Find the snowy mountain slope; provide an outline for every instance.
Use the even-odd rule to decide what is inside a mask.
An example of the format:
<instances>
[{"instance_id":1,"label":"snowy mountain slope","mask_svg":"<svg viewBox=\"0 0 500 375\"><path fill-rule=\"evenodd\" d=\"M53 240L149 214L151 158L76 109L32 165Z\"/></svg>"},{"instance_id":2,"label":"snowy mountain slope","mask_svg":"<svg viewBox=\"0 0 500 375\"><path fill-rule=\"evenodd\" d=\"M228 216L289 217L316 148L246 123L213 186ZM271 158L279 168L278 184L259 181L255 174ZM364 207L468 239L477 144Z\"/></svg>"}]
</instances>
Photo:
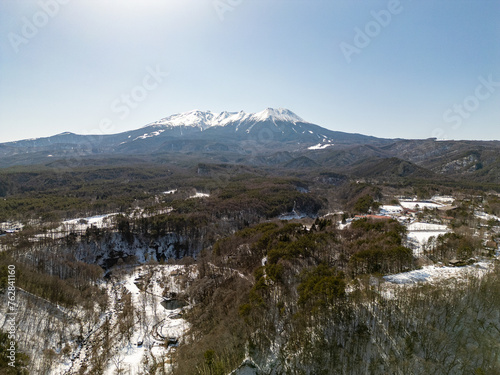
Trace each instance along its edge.
<instances>
[{"instance_id":1,"label":"snowy mountain slope","mask_svg":"<svg viewBox=\"0 0 500 375\"><path fill-rule=\"evenodd\" d=\"M201 157L218 162L257 163L276 154L291 153L291 159L305 155L319 165L355 168L358 175L379 175L380 171L389 168L393 174L403 177L409 175L427 177L432 174L463 175L477 176L483 180L497 181L500 162L497 158L500 142L462 141L439 142L433 139L420 140L384 139L353 133L340 132L327 129L303 119L288 109L268 108L258 113L236 112L216 112L195 110L166 117L137 129L116 134L100 135L80 135L66 132L50 137L23 140L0 144L0 166L44 164L58 168L66 165L85 164L90 156L104 156L103 160L129 158L133 155L139 157L155 157L160 154Z\"/></svg>"},{"instance_id":2,"label":"snowy mountain slope","mask_svg":"<svg viewBox=\"0 0 500 375\"><path fill-rule=\"evenodd\" d=\"M130 140L121 144L118 150L122 152L136 152L146 143L151 147L158 147L157 151L186 151L193 152L228 151L246 154L250 152L266 152L270 150L287 149L291 151L304 150L314 145L319 145L319 150L335 145L387 143L387 140L356 134L333 131L308 122L289 110L281 108L276 109L268 108L258 113L234 112L222 112L218 114L209 111L205 112L195 110L182 114L173 115L139 129L142 133L129 138Z\"/></svg>"},{"instance_id":3,"label":"snowy mountain slope","mask_svg":"<svg viewBox=\"0 0 500 375\"><path fill-rule=\"evenodd\" d=\"M209 111L203 111L195 110L166 117L136 130L110 135L81 135L70 133L63 133L50 137L23 140L1 144L1 148L7 152L14 148L36 148L59 145L92 145L106 148L120 146L118 145L138 141L142 141L157 137L182 137L217 128L224 128L226 134L238 132L254 133L258 130L262 130L263 126L276 128L280 130L272 129L272 133L296 133L296 138L313 136L315 140L332 139L341 135L345 136L354 136L365 141L377 139L372 137L332 131L306 121L288 109L278 108L279 109L268 108L258 113L234 112L226 112L216 113Z\"/></svg>"},{"instance_id":4,"label":"snowy mountain slope","mask_svg":"<svg viewBox=\"0 0 500 375\"><path fill-rule=\"evenodd\" d=\"M131 142L148 140L150 144L160 142L150 138L184 138L188 137L187 141L199 140L206 141L222 140L229 146L229 142L253 140L261 143L270 141L281 142L293 141L297 143L310 142L326 140L332 142L330 131L307 122L289 110L281 108L277 109L269 108L257 113L235 112L227 112L215 113L208 111L204 112L197 110L170 116L148 125L140 129L144 132L136 137L131 137ZM137 148L137 144L131 147L130 142L122 142L121 149ZM162 149L172 149L170 143Z\"/></svg>"},{"instance_id":5,"label":"snowy mountain slope","mask_svg":"<svg viewBox=\"0 0 500 375\"><path fill-rule=\"evenodd\" d=\"M214 126L225 126L235 124L237 128L241 123L248 122L280 121L293 123L302 122L307 122L289 110L281 108L276 109L268 108L263 111L253 114L242 111L238 112L230 112L224 111L220 113L214 113L210 111L203 111L195 110L184 113L172 115L147 125L143 128L148 128L152 126L160 128L181 126L188 127L197 127L204 130Z\"/></svg>"},{"instance_id":6,"label":"snowy mountain slope","mask_svg":"<svg viewBox=\"0 0 500 375\"><path fill-rule=\"evenodd\" d=\"M195 110L169 116L135 130L110 135L81 135L70 133L64 133L49 137L25 140L0 144L0 157L4 165L34 164L56 159L77 156L78 160L89 155L132 154L153 155L159 152L228 153L242 155L255 154L265 154L271 151L307 151L308 147L315 146L316 153L332 146L365 144L384 145L392 141L363 135L333 131L311 123L303 119L288 109L280 108L268 108L258 113L236 112L216 112Z\"/></svg>"}]
</instances>

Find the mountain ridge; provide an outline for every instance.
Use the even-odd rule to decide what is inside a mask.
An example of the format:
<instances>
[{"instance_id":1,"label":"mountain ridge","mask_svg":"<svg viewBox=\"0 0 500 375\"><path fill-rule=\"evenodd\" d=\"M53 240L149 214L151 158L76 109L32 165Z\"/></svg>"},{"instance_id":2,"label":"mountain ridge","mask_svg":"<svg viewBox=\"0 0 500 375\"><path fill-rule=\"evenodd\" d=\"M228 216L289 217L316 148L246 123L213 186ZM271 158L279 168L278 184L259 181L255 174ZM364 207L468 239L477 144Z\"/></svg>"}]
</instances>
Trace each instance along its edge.
<instances>
[{"instance_id":1,"label":"mountain ridge","mask_svg":"<svg viewBox=\"0 0 500 375\"><path fill-rule=\"evenodd\" d=\"M339 172L376 177L385 167L395 176L429 176L433 175L464 176L490 182L498 181L500 141L438 141L434 139L415 140L379 138L360 134L334 131L306 121L288 109L280 108L269 108L257 113L223 111L219 113L197 110L171 115L137 129L114 134L98 135L81 135L69 132L65 132L49 137L0 143L0 167L43 164L51 166L55 163L84 164L91 157L98 157L104 163L108 160L119 158L129 160L139 156L152 159L159 155L172 159L196 159L216 163L228 163L293 168L332 168Z\"/></svg>"},{"instance_id":2,"label":"mountain ridge","mask_svg":"<svg viewBox=\"0 0 500 375\"><path fill-rule=\"evenodd\" d=\"M198 126L203 130L215 126L225 126L233 122L252 121L260 122L265 121L287 121L295 123L300 122L309 123L288 109L280 108L268 108L260 112L254 113L248 113L244 111L234 112L223 111L219 113L208 111L193 110L182 113L174 114L144 126L143 128L154 126L162 127L177 126Z\"/></svg>"},{"instance_id":3,"label":"mountain ridge","mask_svg":"<svg viewBox=\"0 0 500 375\"><path fill-rule=\"evenodd\" d=\"M83 135L70 132L64 132L53 136L27 139L4 143L0 143L0 156L6 157L22 154L46 153L53 156L62 150L66 153L87 154L142 153L146 154L169 149L169 145L182 140L186 150L192 151L195 143L197 151L212 148L213 142L226 142L229 148L244 154L248 152L249 143L253 143L250 151L264 151L272 145L273 149L305 149L314 145L382 143L386 144L388 140L362 135L333 131L304 120L290 110L282 108L268 108L258 113L236 112L216 112L195 110L183 113L171 115L137 129L114 134L92 135ZM177 147L174 147L175 151L183 151Z\"/></svg>"}]
</instances>

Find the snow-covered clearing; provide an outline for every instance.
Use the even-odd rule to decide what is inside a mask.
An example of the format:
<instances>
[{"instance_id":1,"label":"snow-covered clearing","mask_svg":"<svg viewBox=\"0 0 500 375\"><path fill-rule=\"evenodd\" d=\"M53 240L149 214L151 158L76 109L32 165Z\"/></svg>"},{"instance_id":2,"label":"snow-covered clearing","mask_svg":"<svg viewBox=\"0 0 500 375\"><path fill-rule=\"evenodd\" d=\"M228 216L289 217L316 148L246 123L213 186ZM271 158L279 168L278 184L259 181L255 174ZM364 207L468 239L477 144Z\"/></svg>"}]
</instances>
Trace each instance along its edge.
<instances>
[{"instance_id":1,"label":"snow-covered clearing","mask_svg":"<svg viewBox=\"0 0 500 375\"><path fill-rule=\"evenodd\" d=\"M201 198L208 197L211 195L204 193L196 192L195 194L187 198L189 199L196 198Z\"/></svg>"},{"instance_id":2,"label":"snow-covered clearing","mask_svg":"<svg viewBox=\"0 0 500 375\"><path fill-rule=\"evenodd\" d=\"M481 276L493 270L493 262L479 262L472 265L460 267L448 267L435 265L425 266L421 269L397 274L384 276L385 281L395 284L411 284L419 282L428 282L433 283L441 281L445 279L455 278L461 280L466 280L468 276Z\"/></svg>"},{"instance_id":3,"label":"snow-covered clearing","mask_svg":"<svg viewBox=\"0 0 500 375\"><path fill-rule=\"evenodd\" d=\"M112 217L117 215L120 213L112 213L108 214L83 218L79 218L63 221L61 226L55 231L61 230L65 230L70 229L80 231L84 231L88 228L92 226L99 228L105 228L110 226Z\"/></svg>"},{"instance_id":4,"label":"snow-covered clearing","mask_svg":"<svg viewBox=\"0 0 500 375\"><path fill-rule=\"evenodd\" d=\"M426 223L414 222L407 226L408 233L407 235L409 243L411 248L413 248L414 255L421 255L423 251L424 246L428 243L429 239L433 237L437 238L440 235L446 234L450 231L446 225Z\"/></svg>"},{"instance_id":5,"label":"snow-covered clearing","mask_svg":"<svg viewBox=\"0 0 500 375\"><path fill-rule=\"evenodd\" d=\"M43 233L36 234L33 238L35 240L42 238L48 237L53 239L62 238L66 236L70 232L84 233L87 229L92 227L97 228L108 228L112 226L113 222L113 217L120 214L118 213L111 213L109 214L101 215L89 217L69 219L62 222L57 228L49 230Z\"/></svg>"},{"instance_id":6,"label":"snow-covered clearing","mask_svg":"<svg viewBox=\"0 0 500 375\"><path fill-rule=\"evenodd\" d=\"M431 197L431 201L432 201L445 204L452 204L455 200L455 198L451 196L436 196L438 195Z\"/></svg>"},{"instance_id":7,"label":"snow-covered clearing","mask_svg":"<svg viewBox=\"0 0 500 375\"><path fill-rule=\"evenodd\" d=\"M413 210L424 209L426 208L431 209L438 208L443 206L442 204L426 201L400 201L400 204L403 208Z\"/></svg>"},{"instance_id":8,"label":"snow-covered clearing","mask_svg":"<svg viewBox=\"0 0 500 375\"><path fill-rule=\"evenodd\" d=\"M381 206L380 207L380 212L383 214L398 214L403 212L403 208L401 206L397 205L383 205Z\"/></svg>"},{"instance_id":9,"label":"snow-covered clearing","mask_svg":"<svg viewBox=\"0 0 500 375\"><path fill-rule=\"evenodd\" d=\"M475 217L485 220L493 220L500 221L500 217L493 215L485 213L486 212L475 211L474 214Z\"/></svg>"}]
</instances>

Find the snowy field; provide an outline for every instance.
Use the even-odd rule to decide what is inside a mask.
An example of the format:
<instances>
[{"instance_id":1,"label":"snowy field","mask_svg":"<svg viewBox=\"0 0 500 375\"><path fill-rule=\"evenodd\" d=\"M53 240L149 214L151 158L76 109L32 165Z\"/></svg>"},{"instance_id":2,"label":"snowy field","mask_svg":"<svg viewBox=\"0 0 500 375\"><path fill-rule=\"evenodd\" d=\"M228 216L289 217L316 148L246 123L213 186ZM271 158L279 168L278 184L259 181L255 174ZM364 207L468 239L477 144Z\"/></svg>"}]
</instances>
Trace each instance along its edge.
<instances>
[{"instance_id":1,"label":"snowy field","mask_svg":"<svg viewBox=\"0 0 500 375\"><path fill-rule=\"evenodd\" d=\"M426 201L400 201L400 204L403 208L413 210L424 209L426 208L431 209L438 208L443 206L442 204Z\"/></svg>"},{"instance_id":2,"label":"snowy field","mask_svg":"<svg viewBox=\"0 0 500 375\"><path fill-rule=\"evenodd\" d=\"M54 239L60 238L64 238L69 232L76 232L83 233L89 228L93 227L102 229L103 228L110 228L113 222L113 217L120 213L113 213L109 214L95 216L82 218L78 218L66 220L61 223L57 228L49 230L47 232L34 235L33 240L38 240L42 238L48 237Z\"/></svg>"},{"instance_id":3,"label":"snowy field","mask_svg":"<svg viewBox=\"0 0 500 375\"><path fill-rule=\"evenodd\" d=\"M77 231L84 231L88 228L92 226L99 228L105 228L110 226L112 217L117 215L120 213L113 213L109 214L95 216L83 218L79 218L63 221L61 227L56 230L62 230L70 228Z\"/></svg>"},{"instance_id":4,"label":"snowy field","mask_svg":"<svg viewBox=\"0 0 500 375\"><path fill-rule=\"evenodd\" d=\"M384 276L385 281L395 284L413 284L419 282L428 282L432 283L441 281L441 280L453 278L465 280L470 275L481 276L493 270L493 263L489 262L479 262L469 266L457 267L448 267L432 265L430 266L425 266L421 269L393 275Z\"/></svg>"},{"instance_id":5,"label":"snowy field","mask_svg":"<svg viewBox=\"0 0 500 375\"><path fill-rule=\"evenodd\" d=\"M408 225L407 228L408 231L407 236L413 250L414 255L418 256L422 254L424 246L428 243L429 239L433 237L437 238L440 235L446 234L450 231L446 225L426 223L415 222Z\"/></svg>"},{"instance_id":6,"label":"snowy field","mask_svg":"<svg viewBox=\"0 0 500 375\"><path fill-rule=\"evenodd\" d=\"M451 196L434 196L431 198L431 202L432 201L445 204L452 204L455 200L455 198Z\"/></svg>"},{"instance_id":7,"label":"snowy field","mask_svg":"<svg viewBox=\"0 0 500 375\"><path fill-rule=\"evenodd\" d=\"M403 208L401 206L397 205L383 205L381 206L380 207L380 212L383 214L398 214L403 212Z\"/></svg>"}]
</instances>

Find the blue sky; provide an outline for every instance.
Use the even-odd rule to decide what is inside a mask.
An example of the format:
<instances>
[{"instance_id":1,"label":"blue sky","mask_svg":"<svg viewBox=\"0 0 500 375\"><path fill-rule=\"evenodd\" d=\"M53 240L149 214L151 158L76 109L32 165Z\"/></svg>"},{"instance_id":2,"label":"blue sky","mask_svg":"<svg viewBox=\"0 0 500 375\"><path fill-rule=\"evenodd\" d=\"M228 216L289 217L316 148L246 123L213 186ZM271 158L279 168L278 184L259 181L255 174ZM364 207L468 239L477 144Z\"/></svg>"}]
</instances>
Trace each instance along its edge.
<instances>
[{"instance_id":1,"label":"blue sky","mask_svg":"<svg viewBox=\"0 0 500 375\"><path fill-rule=\"evenodd\" d=\"M195 109L257 112L269 107L285 107L313 123L335 130L392 138L500 139L500 1L422 0L359 1L351 0L162 0L19 0L0 1L0 142L51 135L67 131L82 134L114 133L138 128L166 116Z\"/></svg>"}]
</instances>

